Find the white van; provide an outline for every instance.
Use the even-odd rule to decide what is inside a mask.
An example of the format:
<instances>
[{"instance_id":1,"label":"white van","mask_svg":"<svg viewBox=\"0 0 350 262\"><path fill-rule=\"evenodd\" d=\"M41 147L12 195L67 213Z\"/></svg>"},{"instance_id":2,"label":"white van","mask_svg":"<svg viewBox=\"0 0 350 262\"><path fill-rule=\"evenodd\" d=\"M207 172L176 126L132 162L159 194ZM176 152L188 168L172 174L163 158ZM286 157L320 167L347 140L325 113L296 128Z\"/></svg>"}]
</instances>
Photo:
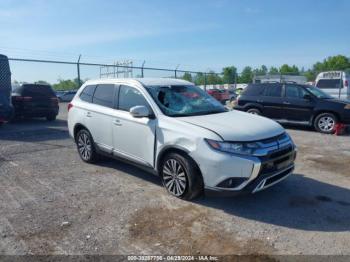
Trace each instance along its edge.
<instances>
[{"instance_id":1,"label":"white van","mask_svg":"<svg viewBox=\"0 0 350 262\"><path fill-rule=\"evenodd\" d=\"M315 86L321 89L332 96L341 99L345 99L350 100L350 89L349 87L350 75L343 71L329 71L325 72L322 72L317 75L315 82Z\"/></svg>"}]
</instances>

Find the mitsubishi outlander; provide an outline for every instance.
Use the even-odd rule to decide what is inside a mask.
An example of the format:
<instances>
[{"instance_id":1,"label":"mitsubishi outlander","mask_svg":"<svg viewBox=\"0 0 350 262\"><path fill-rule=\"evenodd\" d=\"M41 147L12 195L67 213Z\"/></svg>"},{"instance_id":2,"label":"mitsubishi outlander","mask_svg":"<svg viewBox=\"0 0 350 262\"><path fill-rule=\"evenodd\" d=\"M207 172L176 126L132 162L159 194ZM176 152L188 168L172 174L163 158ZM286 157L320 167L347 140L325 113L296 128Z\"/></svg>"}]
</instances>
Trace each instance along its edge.
<instances>
[{"instance_id":1,"label":"mitsubishi outlander","mask_svg":"<svg viewBox=\"0 0 350 262\"><path fill-rule=\"evenodd\" d=\"M201 89L186 81L175 79L143 79L103 79L87 81L79 90L68 107L68 123L69 131L77 146L77 150L82 160L89 163L95 162L102 155L123 159L142 167L161 177L164 186L170 194L186 200L193 199L204 192L229 195L245 192L255 193L276 184L293 173L296 147L290 137L280 125L272 120L259 116L237 111L228 111L223 105Z\"/></svg>"}]
</instances>

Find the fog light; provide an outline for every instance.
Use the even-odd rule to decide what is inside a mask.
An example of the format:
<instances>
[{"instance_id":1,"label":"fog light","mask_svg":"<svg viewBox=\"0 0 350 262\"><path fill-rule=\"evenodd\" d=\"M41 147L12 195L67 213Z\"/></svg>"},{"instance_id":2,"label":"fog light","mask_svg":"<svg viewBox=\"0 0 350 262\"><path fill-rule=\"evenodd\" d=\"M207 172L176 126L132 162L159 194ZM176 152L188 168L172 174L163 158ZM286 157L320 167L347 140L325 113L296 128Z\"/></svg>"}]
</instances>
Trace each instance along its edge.
<instances>
[{"instance_id":1,"label":"fog light","mask_svg":"<svg viewBox=\"0 0 350 262\"><path fill-rule=\"evenodd\" d=\"M228 188L233 188L237 187L247 180L247 178L237 177L239 178L229 178L221 182L217 185L217 187Z\"/></svg>"}]
</instances>

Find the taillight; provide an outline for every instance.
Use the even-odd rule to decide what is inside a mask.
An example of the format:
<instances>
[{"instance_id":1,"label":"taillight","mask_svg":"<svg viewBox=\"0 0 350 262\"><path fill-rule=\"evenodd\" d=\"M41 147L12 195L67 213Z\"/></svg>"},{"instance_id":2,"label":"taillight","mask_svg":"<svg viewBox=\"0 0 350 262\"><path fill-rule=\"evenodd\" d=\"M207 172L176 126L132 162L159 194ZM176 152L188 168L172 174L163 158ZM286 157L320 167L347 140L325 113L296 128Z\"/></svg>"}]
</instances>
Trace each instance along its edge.
<instances>
[{"instance_id":1,"label":"taillight","mask_svg":"<svg viewBox=\"0 0 350 262\"><path fill-rule=\"evenodd\" d=\"M348 87L348 80L345 80L345 87Z\"/></svg>"},{"instance_id":2,"label":"taillight","mask_svg":"<svg viewBox=\"0 0 350 262\"><path fill-rule=\"evenodd\" d=\"M72 102L71 104L70 102L67 107L68 112L73 106Z\"/></svg>"},{"instance_id":3,"label":"taillight","mask_svg":"<svg viewBox=\"0 0 350 262\"><path fill-rule=\"evenodd\" d=\"M17 101L31 101L32 99L32 97L24 96L14 96L14 100Z\"/></svg>"}]
</instances>

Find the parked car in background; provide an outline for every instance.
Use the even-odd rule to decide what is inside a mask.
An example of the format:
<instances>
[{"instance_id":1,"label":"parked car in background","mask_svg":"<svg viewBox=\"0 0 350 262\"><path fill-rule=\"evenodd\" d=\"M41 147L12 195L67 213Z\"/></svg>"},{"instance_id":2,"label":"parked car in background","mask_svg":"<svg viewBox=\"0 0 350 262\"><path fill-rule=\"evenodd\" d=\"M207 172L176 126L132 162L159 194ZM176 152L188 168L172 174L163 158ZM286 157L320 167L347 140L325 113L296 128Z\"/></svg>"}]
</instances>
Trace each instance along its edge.
<instances>
[{"instance_id":1,"label":"parked car in background","mask_svg":"<svg viewBox=\"0 0 350 262\"><path fill-rule=\"evenodd\" d=\"M13 108L11 102L11 75L9 63L7 57L3 55L0 55L0 125L10 120L13 114Z\"/></svg>"},{"instance_id":2,"label":"parked car in background","mask_svg":"<svg viewBox=\"0 0 350 262\"><path fill-rule=\"evenodd\" d=\"M12 101L15 111L15 117L46 117L47 120L51 121L55 120L59 110L58 99L55 93L50 85L38 84L23 84L13 88L12 93Z\"/></svg>"},{"instance_id":3,"label":"parked car in background","mask_svg":"<svg viewBox=\"0 0 350 262\"><path fill-rule=\"evenodd\" d=\"M230 94L228 90L226 89L208 89L207 92L210 95L223 104L230 100Z\"/></svg>"},{"instance_id":4,"label":"parked car in background","mask_svg":"<svg viewBox=\"0 0 350 262\"><path fill-rule=\"evenodd\" d=\"M257 192L273 185L288 177L293 172L296 153L293 141L279 124L269 119L236 111L230 111L200 88L187 81L176 79L109 79L89 80L80 89L68 107L68 123L69 133L76 143L78 152L82 160L89 163L97 161L99 154L111 157L120 158L141 166L162 178L163 184L170 194L183 199L192 199L206 191L229 195L241 192Z\"/></svg>"},{"instance_id":5,"label":"parked car in background","mask_svg":"<svg viewBox=\"0 0 350 262\"><path fill-rule=\"evenodd\" d=\"M236 100L239 94L238 94L236 89L228 89L229 95L229 101L232 102Z\"/></svg>"},{"instance_id":6,"label":"parked car in background","mask_svg":"<svg viewBox=\"0 0 350 262\"><path fill-rule=\"evenodd\" d=\"M73 98L77 92L76 90L69 90L71 91L67 91L59 92L61 93L57 94L57 92L56 92L59 102L70 102Z\"/></svg>"},{"instance_id":7,"label":"parked car in background","mask_svg":"<svg viewBox=\"0 0 350 262\"><path fill-rule=\"evenodd\" d=\"M347 103L333 97L314 86L294 84L284 83L267 83L263 84L250 84L242 93L238 98L234 107L235 109L258 115L269 117L282 123L285 122L314 126L317 131L324 133L334 133L337 123L350 124L350 102Z\"/></svg>"},{"instance_id":8,"label":"parked car in background","mask_svg":"<svg viewBox=\"0 0 350 262\"><path fill-rule=\"evenodd\" d=\"M321 89L325 92L332 96L337 98L346 100L350 100L350 86L349 88L350 75L347 73L343 71L330 71L326 72L323 72L317 75L315 82L315 86Z\"/></svg>"}]
</instances>

